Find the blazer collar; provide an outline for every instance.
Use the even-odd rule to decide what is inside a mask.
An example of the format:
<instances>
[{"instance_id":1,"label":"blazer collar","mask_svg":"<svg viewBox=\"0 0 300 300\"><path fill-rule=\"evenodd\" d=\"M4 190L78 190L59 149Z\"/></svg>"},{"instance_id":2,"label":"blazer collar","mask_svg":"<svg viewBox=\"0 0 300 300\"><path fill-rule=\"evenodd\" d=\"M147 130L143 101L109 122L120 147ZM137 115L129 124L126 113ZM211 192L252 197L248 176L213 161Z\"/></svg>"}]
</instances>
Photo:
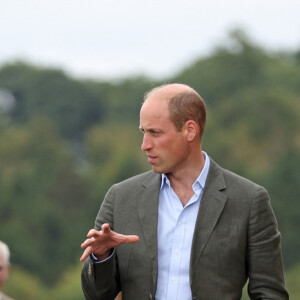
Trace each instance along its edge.
<instances>
[{"instance_id":1,"label":"blazer collar","mask_svg":"<svg viewBox=\"0 0 300 300\"><path fill-rule=\"evenodd\" d=\"M224 208L227 199L226 186L222 170L220 166L219 166L211 159L210 169L208 175L203 193L199 210L196 222L193 240L191 253L190 270L190 284L192 284L193 277L194 273L194 268L197 264L210 237L213 231Z\"/></svg>"},{"instance_id":2,"label":"blazer collar","mask_svg":"<svg viewBox=\"0 0 300 300\"><path fill-rule=\"evenodd\" d=\"M161 175L151 171L145 180L142 184L143 191L141 196L141 200L139 201L138 210L140 221L141 226L147 249L152 261L152 270L153 280L154 286L156 286L157 274L157 266L158 262L157 257L157 233L158 215L158 211L159 191L161 180Z\"/></svg>"}]
</instances>

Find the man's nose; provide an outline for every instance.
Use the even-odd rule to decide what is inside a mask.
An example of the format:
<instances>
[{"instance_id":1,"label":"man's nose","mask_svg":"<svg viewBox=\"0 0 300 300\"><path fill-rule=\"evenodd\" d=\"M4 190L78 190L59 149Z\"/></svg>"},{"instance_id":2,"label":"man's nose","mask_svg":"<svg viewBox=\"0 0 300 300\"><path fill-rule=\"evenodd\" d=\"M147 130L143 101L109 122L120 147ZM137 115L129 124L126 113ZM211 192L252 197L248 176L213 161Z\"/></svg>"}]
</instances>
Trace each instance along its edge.
<instances>
[{"instance_id":1,"label":"man's nose","mask_svg":"<svg viewBox=\"0 0 300 300\"><path fill-rule=\"evenodd\" d=\"M149 136L145 133L143 137L143 139L141 147L142 150L145 151L149 150L151 147L151 142Z\"/></svg>"}]
</instances>

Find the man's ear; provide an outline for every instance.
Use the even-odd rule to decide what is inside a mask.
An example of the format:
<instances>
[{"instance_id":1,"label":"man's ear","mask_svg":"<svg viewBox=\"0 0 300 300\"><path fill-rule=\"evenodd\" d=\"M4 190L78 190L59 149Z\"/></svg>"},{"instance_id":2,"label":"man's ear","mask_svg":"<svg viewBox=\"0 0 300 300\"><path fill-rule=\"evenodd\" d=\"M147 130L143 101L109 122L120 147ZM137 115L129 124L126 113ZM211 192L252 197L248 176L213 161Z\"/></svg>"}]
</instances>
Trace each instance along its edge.
<instances>
[{"instance_id":1,"label":"man's ear","mask_svg":"<svg viewBox=\"0 0 300 300\"><path fill-rule=\"evenodd\" d=\"M191 120L187 120L184 126L184 134L189 142L193 141L199 134L199 128L198 124L195 121Z\"/></svg>"}]
</instances>

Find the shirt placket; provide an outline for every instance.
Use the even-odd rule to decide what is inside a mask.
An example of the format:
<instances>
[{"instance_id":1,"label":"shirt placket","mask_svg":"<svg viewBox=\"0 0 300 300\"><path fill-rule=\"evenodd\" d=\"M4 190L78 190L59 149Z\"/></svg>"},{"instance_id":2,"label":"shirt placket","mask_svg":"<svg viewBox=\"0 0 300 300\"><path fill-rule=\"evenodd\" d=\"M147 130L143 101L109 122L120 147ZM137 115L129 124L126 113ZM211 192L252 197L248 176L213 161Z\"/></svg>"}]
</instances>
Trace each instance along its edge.
<instances>
[{"instance_id":1,"label":"shirt placket","mask_svg":"<svg viewBox=\"0 0 300 300\"><path fill-rule=\"evenodd\" d=\"M174 233L174 237L173 241L170 262L170 269L169 274L167 296L167 300L172 300L177 299L178 290L179 286L180 274L180 267L184 240L186 219L186 210L183 208L178 218L175 228Z\"/></svg>"}]
</instances>

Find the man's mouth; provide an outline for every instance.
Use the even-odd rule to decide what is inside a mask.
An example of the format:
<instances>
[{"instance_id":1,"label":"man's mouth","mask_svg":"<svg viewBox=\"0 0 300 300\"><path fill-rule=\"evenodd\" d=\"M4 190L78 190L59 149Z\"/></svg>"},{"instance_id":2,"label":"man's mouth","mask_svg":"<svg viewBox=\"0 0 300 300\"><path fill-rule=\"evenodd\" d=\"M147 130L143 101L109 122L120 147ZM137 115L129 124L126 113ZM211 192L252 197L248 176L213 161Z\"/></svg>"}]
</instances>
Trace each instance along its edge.
<instances>
[{"instance_id":1,"label":"man's mouth","mask_svg":"<svg viewBox=\"0 0 300 300\"><path fill-rule=\"evenodd\" d=\"M148 161L151 165L152 164L156 161L157 157L149 155L148 156Z\"/></svg>"}]
</instances>

